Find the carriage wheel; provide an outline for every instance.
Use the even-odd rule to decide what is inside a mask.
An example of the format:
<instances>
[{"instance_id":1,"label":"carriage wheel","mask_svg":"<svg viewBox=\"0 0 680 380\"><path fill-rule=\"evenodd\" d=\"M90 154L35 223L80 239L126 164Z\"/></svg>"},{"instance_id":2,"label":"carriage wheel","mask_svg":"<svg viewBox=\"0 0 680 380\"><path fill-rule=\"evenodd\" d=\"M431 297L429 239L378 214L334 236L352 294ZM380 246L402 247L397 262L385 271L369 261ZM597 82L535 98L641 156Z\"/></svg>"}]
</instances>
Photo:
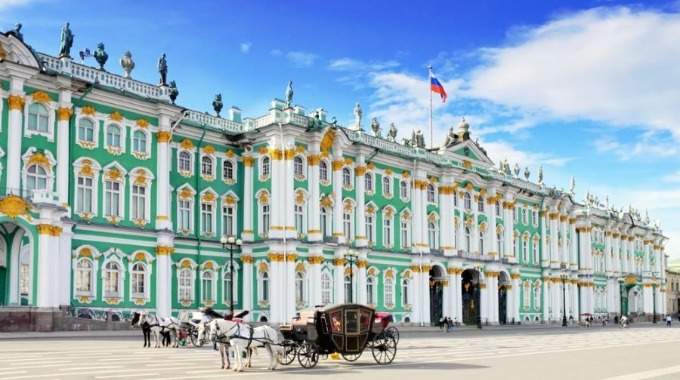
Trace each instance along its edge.
<instances>
[{"instance_id":1,"label":"carriage wheel","mask_svg":"<svg viewBox=\"0 0 680 380\"><path fill-rule=\"evenodd\" d=\"M319 358L318 352L317 352L312 344L308 342L304 342L299 348L297 352L298 361L302 367L307 368L312 368L316 366L318 362Z\"/></svg>"},{"instance_id":2,"label":"carriage wheel","mask_svg":"<svg viewBox=\"0 0 680 380\"><path fill-rule=\"evenodd\" d=\"M297 354L298 348L297 344L293 343L293 344L283 346L284 350L283 355L277 358L277 359L281 365L288 365L292 363L295 359Z\"/></svg>"},{"instance_id":3,"label":"carriage wheel","mask_svg":"<svg viewBox=\"0 0 680 380\"><path fill-rule=\"evenodd\" d=\"M191 342L194 347L199 347L204 343L201 341L199 341L197 332L195 330L191 330L188 335L189 335Z\"/></svg>"},{"instance_id":4,"label":"carriage wheel","mask_svg":"<svg viewBox=\"0 0 680 380\"><path fill-rule=\"evenodd\" d=\"M394 326L389 326L385 331L385 335L393 337L398 344L400 337L400 335L399 330Z\"/></svg>"},{"instance_id":5,"label":"carriage wheel","mask_svg":"<svg viewBox=\"0 0 680 380\"><path fill-rule=\"evenodd\" d=\"M381 336L376 337L372 345L371 346L372 354L376 362L381 365L390 364L394 359L396 355L397 349L397 344L395 339L391 336L381 334Z\"/></svg>"},{"instance_id":6,"label":"carriage wheel","mask_svg":"<svg viewBox=\"0 0 680 380\"><path fill-rule=\"evenodd\" d=\"M362 353L363 352L360 352L356 354L344 353L341 354L344 360L348 361L349 362L353 362L357 360L361 357Z\"/></svg>"}]
</instances>

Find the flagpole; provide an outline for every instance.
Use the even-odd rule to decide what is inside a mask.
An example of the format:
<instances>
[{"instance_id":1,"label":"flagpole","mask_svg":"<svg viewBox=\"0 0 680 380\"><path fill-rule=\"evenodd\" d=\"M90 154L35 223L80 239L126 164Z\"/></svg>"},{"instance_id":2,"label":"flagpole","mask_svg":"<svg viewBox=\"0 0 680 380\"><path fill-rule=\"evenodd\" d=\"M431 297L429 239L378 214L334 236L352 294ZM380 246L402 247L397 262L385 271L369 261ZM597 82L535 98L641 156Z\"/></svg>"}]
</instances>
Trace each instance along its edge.
<instances>
[{"instance_id":1,"label":"flagpole","mask_svg":"<svg viewBox=\"0 0 680 380\"><path fill-rule=\"evenodd\" d=\"M429 114L429 124L430 144L430 148L434 148L433 139L433 124L432 120L433 108L432 91L431 87L432 77L432 67L430 64L428 67L428 76L429 74L428 83L428 90L430 97L430 102L429 107L430 105Z\"/></svg>"}]
</instances>

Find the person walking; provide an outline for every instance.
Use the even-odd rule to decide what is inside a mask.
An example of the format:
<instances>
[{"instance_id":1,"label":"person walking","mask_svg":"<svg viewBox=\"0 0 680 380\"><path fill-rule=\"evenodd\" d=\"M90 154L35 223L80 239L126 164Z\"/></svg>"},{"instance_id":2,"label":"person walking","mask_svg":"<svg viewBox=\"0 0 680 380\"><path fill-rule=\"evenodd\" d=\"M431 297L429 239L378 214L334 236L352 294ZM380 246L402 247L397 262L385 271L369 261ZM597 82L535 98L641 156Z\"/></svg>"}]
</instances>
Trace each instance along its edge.
<instances>
[{"instance_id":1,"label":"person walking","mask_svg":"<svg viewBox=\"0 0 680 380\"><path fill-rule=\"evenodd\" d=\"M666 318L666 325L667 327L671 327L672 319L673 318L669 315L667 315Z\"/></svg>"}]
</instances>

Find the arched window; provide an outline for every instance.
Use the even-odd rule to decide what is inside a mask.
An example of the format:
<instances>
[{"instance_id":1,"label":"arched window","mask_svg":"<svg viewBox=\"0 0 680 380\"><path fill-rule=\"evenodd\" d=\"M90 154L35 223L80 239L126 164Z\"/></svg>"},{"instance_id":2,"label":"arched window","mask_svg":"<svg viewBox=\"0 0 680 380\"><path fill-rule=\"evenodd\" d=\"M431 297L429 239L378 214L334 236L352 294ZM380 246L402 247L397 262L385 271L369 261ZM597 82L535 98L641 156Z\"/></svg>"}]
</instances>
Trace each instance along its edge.
<instances>
[{"instance_id":1,"label":"arched window","mask_svg":"<svg viewBox=\"0 0 680 380\"><path fill-rule=\"evenodd\" d=\"M91 294L93 289L92 288L92 281L93 269L92 262L88 259L82 258L77 262L76 275L76 292L80 294Z\"/></svg>"},{"instance_id":2,"label":"arched window","mask_svg":"<svg viewBox=\"0 0 680 380\"><path fill-rule=\"evenodd\" d=\"M394 279L391 277L386 277L384 280L384 305L387 307L393 307L394 305Z\"/></svg>"},{"instance_id":3,"label":"arched window","mask_svg":"<svg viewBox=\"0 0 680 380\"><path fill-rule=\"evenodd\" d=\"M295 282L295 290L296 304L301 305L303 305L305 300L304 277L304 273L299 271L296 273Z\"/></svg>"},{"instance_id":4,"label":"arched window","mask_svg":"<svg viewBox=\"0 0 680 380\"><path fill-rule=\"evenodd\" d=\"M213 161L211 157L209 156L203 156L201 159L201 172L202 176L209 177L213 177Z\"/></svg>"},{"instance_id":5,"label":"arched window","mask_svg":"<svg viewBox=\"0 0 680 380\"><path fill-rule=\"evenodd\" d=\"M227 159L226 158L223 162L223 179L226 180L233 180L235 179L234 172L234 166L232 161Z\"/></svg>"},{"instance_id":6,"label":"arched window","mask_svg":"<svg viewBox=\"0 0 680 380\"><path fill-rule=\"evenodd\" d=\"M41 166L35 164L28 167L27 172L27 190L47 190L47 182L48 176L46 170Z\"/></svg>"},{"instance_id":7,"label":"arched window","mask_svg":"<svg viewBox=\"0 0 680 380\"><path fill-rule=\"evenodd\" d=\"M432 221L428 221L428 242L431 248L435 249L439 249L439 244L438 233L437 224L435 220L430 220Z\"/></svg>"},{"instance_id":8,"label":"arched window","mask_svg":"<svg viewBox=\"0 0 680 380\"><path fill-rule=\"evenodd\" d=\"M382 180L383 192L384 195L389 196L392 194L391 187L391 178L388 176L383 176Z\"/></svg>"},{"instance_id":9,"label":"arched window","mask_svg":"<svg viewBox=\"0 0 680 380\"><path fill-rule=\"evenodd\" d=\"M192 157L190 152L186 151L180 151L179 154L179 171L183 172L187 172L187 173L192 171L191 163L191 159Z\"/></svg>"},{"instance_id":10,"label":"arched window","mask_svg":"<svg viewBox=\"0 0 680 380\"><path fill-rule=\"evenodd\" d=\"M293 163L294 163L294 173L295 177L299 178L303 178L304 176L304 168L303 161L302 157L298 156L295 156Z\"/></svg>"},{"instance_id":11,"label":"arched window","mask_svg":"<svg viewBox=\"0 0 680 380\"><path fill-rule=\"evenodd\" d=\"M409 293L410 281L407 277L402 280L402 290L401 288L402 296L402 306L405 306L410 304Z\"/></svg>"},{"instance_id":12,"label":"arched window","mask_svg":"<svg viewBox=\"0 0 680 380\"><path fill-rule=\"evenodd\" d=\"M131 273L131 285L132 289L131 293L133 298L146 298L146 272L144 264L140 263L137 263L133 265Z\"/></svg>"},{"instance_id":13,"label":"arched window","mask_svg":"<svg viewBox=\"0 0 680 380\"><path fill-rule=\"evenodd\" d=\"M201 280L202 288L202 302L210 304L214 302L214 293L213 289L214 279L214 272L211 270L206 270L202 272Z\"/></svg>"},{"instance_id":14,"label":"arched window","mask_svg":"<svg viewBox=\"0 0 680 380\"><path fill-rule=\"evenodd\" d=\"M485 238L485 233L480 228L479 235L479 249L480 255L484 255L485 253L485 248L484 244Z\"/></svg>"},{"instance_id":15,"label":"arched window","mask_svg":"<svg viewBox=\"0 0 680 380\"><path fill-rule=\"evenodd\" d=\"M115 124L109 124L107 127L106 143L108 147L117 148L121 148L121 130L119 126Z\"/></svg>"},{"instance_id":16,"label":"arched window","mask_svg":"<svg viewBox=\"0 0 680 380\"><path fill-rule=\"evenodd\" d=\"M349 168L345 167L342 171L343 179L343 187L348 188L349 188L352 186L351 179L351 171Z\"/></svg>"},{"instance_id":17,"label":"arched window","mask_svg":"<svg viewBox=\"0 0 680 380\"><path fill-rule=\"evenodd\" d=\"M319 165L319 171L320 181L324 182L328 182L329 181L328 172L328 165L326 161L322 160Z\"/></svg>"},{"instance_id":18,"label":"arched window","mask_svg":"<svg viewBox=\"0 0 680 380\"><path fill-rule=\"evenodd\" d=\"M77 193L77 197L76 212L81 213L93 213L93 192L94 194L93 177L77 176L77 185L76 189Z\"/></svg>"},{"instance_id":19,"label":"arched window","mask_svg":"<svg viewBox=\"0 0 680 380\"><path fill-rule=\"evenodd\" d=\"M43 132L48 132L49 130L48 126L49 122L49 114L45 106L39 103L32 103L29 108L28 115L28 130L32 131Z\"/></svg>"},{"instance_id":20,"label":"arched window","mask_svg":"<svg viewBox=\"0 0 680 380\"><path fill-rule=\"evenodd\" d=\"M539 244L538 243L538 239L534 239L532 246L532 251L533 263L536 265L538 265L539 261L539 253L538 248Z\"/></svg>"},{"instance_id":21,"label":"arched window","mask_svg":"<svg viewBox=\"0 0 680 380\"><path fill-rule=\"evenodd\" d=\"M435 189L433 185L432 184L428 184L427 187L427 201L431 203L434 203L435 201Z\"/></svg>"},{"instance_id":22,"label":"arched window","mask_svg":"<svg viewBox=\"0 0 680 380\"><path fill-rule=\"evenodd\" d=\"M147 153L147 136L145 132L140 130L136 130L133 134L133 152L142 153Z\"/></svg>"},{"instance_id":23,"label":"arched window","mask_svg":"<svg viewBox=\"0 0 680 380\"><path fill-rule=\"evenodd\" d=\"M179 273L179 293L180 301L185 302L189 302L193 301L193 289L192 270L188 268L182 268Z\"/></svg>"},{"instance_id":24,"label":"arched window","mask_svg":"<svg viewBox=\"0 0 680 380\"><path fill-rule=\"evenodd\" d=\"M466 226L465 229L465 249L469 254L471 247L471 232L470 228Z\"/></svg>"},{"instance_id":25,"label":"arched window","mask_svg":"<svg viewBox=\"0 0 680 380\"><path fill-rule=\"evenodd\" d=\"M236 293L236 289L232 289L232 284L231 266L227 266L227 269L223 273L223 299L225 304L229 306L232 302L232 292Z\"/></svg>"},{"instance_id":26,"label":"arched window","mask_svg":"<svg viewBox=\"0 0 680 380\"><path fill-rule=\"evenodd\" d=\"M454 191L453 195L453 199L454 205L456 208L458 205L458 194Z\"/></svg>"},{"instance_id":27,"label":"arched window","mask_svg":"<svg viewBox=\"0 0 680 380\"><path fill-rule=\"evenodd\" d=\"M78 132L78 139L81 141L90 142L94 142L95 133L94 132L94 122L89 119L79 119Z\"/></svg>"},{"instance_id":28,"label":"arched window","mask_svg":"<svg viewBox=\"0 0 680 380\"><path fill-rule=\"evenodd\" d=\"M369 276L366 280L366 303L369 305L375 305L375 277L371 276Z\"/></svg>"},{"instance_id":29,"label":"arched window","mask_svg":"<svg viewBox=\"0 0 680 380\"><path fill-rule=\"evenodd\" d=\"M115 262L110 261L106 265L104 269L104 297L120 297L120 266Z\"/></svg>"},{"instance_id":30,"label":"arched window","mask_svg":"<svg viewBox=\"0 0 680 380\"><path fill-rule=\"evenodd\" d=\"M267 302L269 301L269 277L268 272L263 272L261 281L262 285L262 301Z\"/></svg>"},{"instance_id":31,"label":"arched window","mask_svg":"<svg viewBox=\"0 0 680 380\"><path fill-rule=\"evenodd\" d=\"M372 174L368 173L367 172L364 176L365 186L365 191L367 192L371 192L374 190L373 187L373 178Z\"/></svg>"},{"instance_id":32,"label":"arched window","mask_svg":"<svg viewBox=\"0 0 680 380\"><path fill-rule=\"evenodd\" d=\"M465 193L464 196L464 206L465 210L469 211L473 208L472 207L471 197L469 193Z\"/></svg>"},{"instance_id":33,"label":"arched window","mask_svg":"<svg viewBox=\"0 0 680 380\"><path fill-rule=\"evenodd\" d=\"M354 294L353 293L352 288L353 282L351 277L350 276L346 276L344 277L345 297L345 303L353 303Z\"/></svg>"},{"instance_id":34,"label":"arched window","mask_svg":"<svg viewBox=\"0 0 680 380\"><path fill-rule=\"evenodd\" d=\"M323 272L321 276L321 301L324 305L332 303L331 297L332 293L331 292L331 280L330 276L327 272Z\"/></svg>"},{"instance_id":35,"label":"arched window","mask_svg":"<svg viewBox=\"0 0 680 380\"><path fill-rule=\"evenodd\" d=\"M408 182L404 180L400 181L400 197L403 199L408 199L409 193Z\"/></svg>"},{"instance_id":36,"label":"arched window","mask_svg":"<svg viewBox=\"0 0 680 380\"><path fill-rule=\"evenodd\" d=\"M326 208L322 207L320 211L320 220L322 236L330 236L329 219L329 214Z\"/></svg>"}]
</instances>

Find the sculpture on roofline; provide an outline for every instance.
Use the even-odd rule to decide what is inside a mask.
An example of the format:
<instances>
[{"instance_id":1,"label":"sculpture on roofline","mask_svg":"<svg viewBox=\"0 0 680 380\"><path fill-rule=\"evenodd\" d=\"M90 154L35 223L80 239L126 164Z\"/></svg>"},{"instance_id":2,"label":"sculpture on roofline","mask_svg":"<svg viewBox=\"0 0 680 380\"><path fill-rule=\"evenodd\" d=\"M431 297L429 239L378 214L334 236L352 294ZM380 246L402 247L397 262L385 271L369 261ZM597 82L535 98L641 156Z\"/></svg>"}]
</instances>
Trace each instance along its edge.
<instances>
[{"instance_id":1,"label":"sculpture on roofline","mask_svg":"<svg viewBox=\"0 0 680 380\"><path fill-rule=\"evenodd\" d=\"M396 142L397 136L398 131L393 121L391 124L390 122L390 128L387 135L387 140L392 142Z\"/></svg>"},{"instance_id":2,"label":"sculpture on roofline","mask_svg":"<svg viewBox=\"0 0 680 380\"><path fill-rule=\"evenodd\" d=\"M362 109L358 101L355 105L353 112L354 114L354 129L357 130L361 130L361 124L363 113Z\"/></svg>"},{"instance_id":3,"label":"sculpture on roofline","mask_svg":"<svg viewBox=\"0 0 680 380\"><path fill-rule=\"evenodd\" d=\"M575 179L572 175L570 182L570 184L569 193L573 195L575 194L575 190L576 182L575 184Z\"/></svg>"},{"instance_id":4,"label":"sculpture on roofline","mask_svg":"<svg viewBox=\"0 0 680 380\"><path fill-rule=\"evenodd\" d=\"M125 78L129 78L131 77L131 73L135 66L135 63L133 59L130 51L126 51L123 56L120 60L120 64L124 72L124 76Z\"/></svg>"},{"instance_id":5,"label":"sculpture on roofline","mask_svg":"<svg viewBox=\"0 0 680 380\"><path fill-rule=\"evenodd\" d=\"M166 86L167 84L167 78L168 68L166 55L164 52L159 59L158 61L157 68L160 75L160 81L159 85L162 86Z\"/></svg>"},{"instance_id":6,"label":"sculpture on roofline","mask_svg":"<svg viewBox=\"0 0 680 380\"><path fill-rule=\"evenodd\" d=\"M18 23L15 25L15 29L12 30L8 32L10 34L17 38L18 40L23 41L23 35L21 31L22 27L22 23Z\"/></svg>"},{"instance_id":7,"label":"sculpture on roofline","mask_svg":"<svg viewBox=\"0 0 680 380\"><path fill-rule=\"evenodd\" d=\"M543 165L539 166L538 179L538 184L541 186L543 186L543 170L542 166Z\"/></svg>"},{"instance_id":8,"label":"sculpture on roofline","mask_svg":"<svg viewBox=\"0 0 680 380\"><path fill-rule=\"evenodd\" d=\"M421 129L417 129L415 135L415 143L416 147L423 149L425 148L425 139Z\"/></svg>"},{"instance_id":9,"label":"sculpture on roofline","mask_svg":"<svg viewBox=\"0 0 680 380\"><path fill-rule=\"evenodd\" d=\"M519 163L515 163L513 170L514 175L515 177L519 177L520 172L520 168L518 164Z\"/></svg>"},{"instance_id":10,"label":"sculpture on roofline","mask_svg":"<svg viewBox=\"0 0 680 380\"><path fill-rule=\"evenodd\" d=\"M337 119L334 115L331 119L331 123L333 127L333 128L337 127Z\"/></svg>"},{"instance_id":11,"label":"sculpture on roofline","mask_svg":"<svg viewBox=\"0 0 680 380\"><path fill-rule=\"evenodd\" d=\"M293 89L293 84L292 80L289 80L286 90L285 94L286 102L286 106L287 108L291 107L293 99L294 92Z\"/></svg>"},{"instance_id":12,"label":"sculpture on roofline","mask_svg":"<svg viewBox=\"0 0 680 380\"><path fill-rule=\"evenodd\" d=\"M377 119L378 118L373 117L371 121L371 128L375 137L381 137L380 125Z\"/></svg>"},{"instance_id":13,"label":"sculpture on roofline","mask_svg":"<svg viewBox=\"0 0 680 380\"><path fill-rule=\"evenodd\" d=\"M220 93L216 94L214 99L212 103L213 108L216 113L217 117L220 117L220 113L223 107L222 97Z\"/></svg>"},{"instance_id":14,"label":"sculpture on roofline","mask_svg":"<svg viewBox=\"0 0 680 380\"><path fill-rule=\"evenodd\" d=\"M99 68L101 71L105 70L104 67L108 59L108 55L105 51L105 47L103 43L99 42L101 43L98 43L97 48L93 54L95 59L98 63L100 67Z\"/></svg>"},{"instance_id":15,"label":"sculpture on roofline","mask_svg":"<svg viewBox=\"0 0 680 380\"><path fill-rule=\"evenodd\" d=\"M173 104L175 104L175 102L179 94L176 83L173 79L170 83L169 88L170 86L169 96L172 103Z\"/></svg>"},{"instance_id":16,"label":"sculpture on roofline","mask_svg":"<svg viewBox=\"0 0 680 380\"><path fill-rule=\"evenodd\" d=\"M73 44L74 36L70 29L70 24L68 21L64 26L61 33L61 41L60 48L59 57L71 58L70 53Z\"/></svg>"},{"instance_id":17,"label":"sculpture on roofline","mask_svg":"<svg viewBox=\"0 0 680 380\"><path fill-rule=\"evenodd\" d=\"M445 139L443 146L443 148L447 148L452 146L456 144L457 142L458 137L455 132L453 127L450 127L449 131Z\"/></svg>"},{"instance_id":18,"label":"sculpture on roofline","mask_svg":"<svg viewBox=\"0 0 680 380\"><path fill-rule=\"evenodd\" d=\"M525 167L524 171L524 175L525 179L526 180L528 181L530 176L530 172L528 167Z\"/></svg>"}]
</instances>

